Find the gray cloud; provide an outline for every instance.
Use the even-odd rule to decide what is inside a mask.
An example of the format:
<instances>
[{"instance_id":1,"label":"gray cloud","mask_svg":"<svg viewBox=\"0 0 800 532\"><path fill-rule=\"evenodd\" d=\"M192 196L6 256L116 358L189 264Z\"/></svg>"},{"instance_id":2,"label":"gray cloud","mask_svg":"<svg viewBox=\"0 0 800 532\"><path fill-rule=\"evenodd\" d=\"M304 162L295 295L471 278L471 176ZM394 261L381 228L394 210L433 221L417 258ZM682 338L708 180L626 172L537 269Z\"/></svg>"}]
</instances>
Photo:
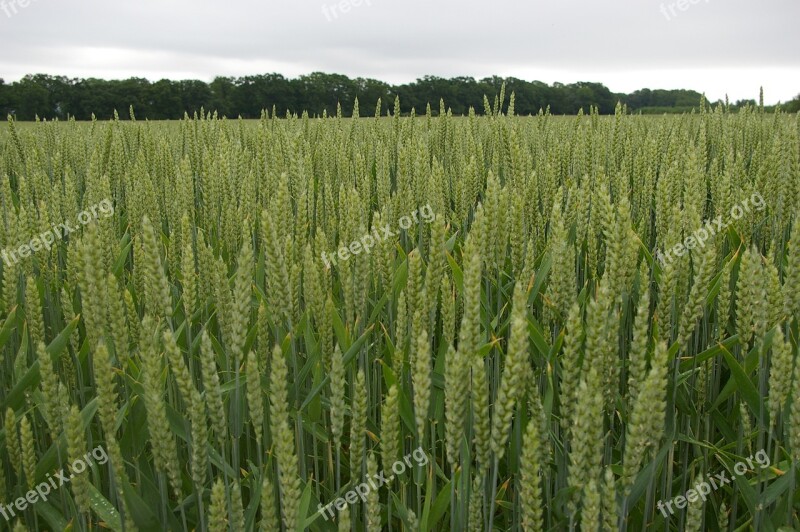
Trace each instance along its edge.
<instances>
[{"instance_id":1,"label":"gray cloud","mask_svg":"<svg viewBox=\"0 0 800 532\"><path fill-rule=\"evenodd\" d=\"M242 0L234 2L209 1L31 0L27 7L0 0L0 75L10 82L28 73L41 72L79 77L124 77L131 76L211 79L216 75L238 75L276 71L291 76L318 70L404 82L428 74L486 76L494 73L550 82L599 81L618 92L642 88L695 88L717 98L729 93L733 99L756 96L758 84L764 84L769 100L788 99L800 91L800 36L793 24L800 18L800 4L795 0L620 0L605 2L586 0L560 0L556 2L497 0L490 3L471 0L344 0L351 7L345 13L340 0Z\"/></svg>"}]
</instances>

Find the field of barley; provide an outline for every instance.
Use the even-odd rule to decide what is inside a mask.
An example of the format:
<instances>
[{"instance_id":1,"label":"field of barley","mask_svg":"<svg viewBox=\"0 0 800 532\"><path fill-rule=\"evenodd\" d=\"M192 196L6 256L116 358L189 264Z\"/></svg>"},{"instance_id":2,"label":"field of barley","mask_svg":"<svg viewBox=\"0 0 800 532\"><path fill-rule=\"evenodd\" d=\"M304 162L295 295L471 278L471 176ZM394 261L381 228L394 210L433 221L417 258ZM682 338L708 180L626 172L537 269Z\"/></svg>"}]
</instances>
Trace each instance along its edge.
<instances>
[{"instance_id":1,"label":"field of barley","mask_svg":"<svg viewBox=\"0 0 800 532\"><path fill-rule=\"evenodd\" d=\"M0 136L0 530L243 531L783 531L800 529L800 362L800 116L749 107L733 112L704 102L696 113L642 118L619 106L615 116L514 116L514 98L502 95L464 118L445 111L402 118L397 101L390 117L278 116L266 111L260 121L228 120L206 112L171 124L138 120L16 123L10 117Z\"/></svg>"}]
</instances>

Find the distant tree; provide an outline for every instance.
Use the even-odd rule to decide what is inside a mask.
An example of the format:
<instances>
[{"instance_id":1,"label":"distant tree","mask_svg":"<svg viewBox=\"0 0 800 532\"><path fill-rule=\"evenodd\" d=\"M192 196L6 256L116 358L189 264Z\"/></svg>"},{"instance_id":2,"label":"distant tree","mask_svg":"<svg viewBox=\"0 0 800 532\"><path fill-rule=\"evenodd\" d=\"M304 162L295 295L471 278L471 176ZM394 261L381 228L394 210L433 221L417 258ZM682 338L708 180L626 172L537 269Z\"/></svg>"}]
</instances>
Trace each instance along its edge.
<instances>
[{"instance_id":1,"label":"distant tree","mask_svg":"<svg viewBox=\"0 0 800 532\"><path fill-rule=\"evenodd\" d=\"M446 106L452 109L453 113L457 115L467 115L470 107L478 110L482 106L483 98L483 93L479 84L473 77L456 77L451 80L454 85L454 98L449 101L445 101Z\"/></svg>"},{"instance_id":2,"label":"distant tree","mask_svg":"<svg viewBox=\"0 0 800 532\"><path fill-rule=\"evenodd\" d=\"M36 75L28 75L13 85L13 102L15 107L16 117L21 120L32 120L37 116L44 118L49 118L53 116L55 110L52 101L52 93L44 79L45 75L38 74Z\"/></svg>"},{"instance_id":3,"label":"distant tree","mask_svg":"<svg viewBox=\"0 0 800 532\"><path fill-rule=\"evenodd\" d=\"M629 95L623 95L621 101L627 105L629 109L633 111L654 112L665 112L671 108L682 112L690 110L697 107L702 95L696 91L679 89L677 90L664 90L658 89L654 90L646 89L642 89L634 92Z\"/></svg>"},{"instance_id":4,"label":"distant tree","mask_svg":"<svg viewBox=\"0 0 800 532\"><path fill-rule=\"evenodd\" d=\"M155 84L159 87L154 91L149 81L143 78L131 78L124 80L105 80L93 78L89 78L72 82L71 114L80 119L89 119L93 113L98 119L108 119L113 117L115 111L119 114L120 118L125 119L129 117L129 109L132 105L138 118L148 118L161 117L162 110L156 108L159 104L161 98L168 98L171 82L164 80Z\"/></svg>"},{"instance_id":5,"label":"distant tree","mask_svg":"<svg viewBox=\"0 0 800 532\"><path fill-rule=\"evenodd\" d=\"M151 111L150 107L151 103L149 96L150 92L150 83L147 79L141 78L129 78L129 79L111 82L112 92L114 95L114 107L121 117L127 117L131 106L141 117L145 117L149 116Z\"/></svg>"},{"instance_id":6,"label":"distant tree","mask_svg":"<svg viewBox=\"0 0 800 532\"><path fill-rule=\"evenodd\" d=\"M76 118L85 120L91 118L92 114L102 119L107 119L113 116L113 112L115 107L111 90L110 83L104 80L93 78L81 80L74 86L75 96L75 101L73 112Z\"/></svg>"},{"instance_id":7,"label":"distant tree","mask_svg":"<svg viewBox=\"0 0 800 532\"><path fill-rule=\"evenodd\" d=\"M615 97L608 88L601 84L589 82L579 82L565 86L568 107L567 112L573 115L583 108L585 114L589 112L591 106L597 107L600 113L607 114L613 113L617 102Z\"/></svg>"},{"instance_id":8,"label":"distant tree","mask_svg":"<svg viewBox=\"0 0 800 532\"><path fill-rule=\"evenodd\" d=\"M418 113L424 112L428 104L431 104L432 110L438 113L440 105L440 100L444 99L446 107L456 105L460 108L460 102L456 102L457 94L456 90L457 83L447 79L434 76L425 76L424 78L417 80L415 93L416 99L414 103Z\"/></svg>"},{"instance_id":9,"label":"distant tree","mask_svg":"<svg viewBox=\"0 0 800 532\"><path fill-rule=\"evenodd\" d=\"M149 109L148 118L159 119L169 119L180 118L183 113L181 112L182 106L181 93L179 84L166 79L163 79L150 85L148 103ZM134 110L138 112L143 110Z\"/></svg>"},{"instance_id":10,"label":"distant tree","mask_svg":"<svg viewBox=\"0 0 800 532\"><path fill-rule=\"evenodd\" d=\"M382 105L381 114L384 115L389 108L390 101L390 92L391 86L384 82L378 80L366 78L356 78L353 82L360 105L360 112L362 116L372 115L379 98Z\"/></svg>"},{"instance_id":11,"label":"distant tree","mask_svg":"<svg viewBox=\"0 0 800 532\"><path fill-rule=\"evenodd\" d=\"M782 106L782 109L787 112L794 113L800 112L800 94L799 94L792 100L791 100Z\"/></svg>"},{"instance_id":12,"label":"distant tree","mask_svg":"<svg viewBox=\"0 0 800 532\"><path fill-rule=\"evenodd\" d=\"M346 76L337 74L328 74L320 72L314 72L308 75L301 76L292 83L298 98L293 111L299 114L304 110L308 110L313 115L322 114L323 110L327 111L328 115L336 114L337 105L341 104L343 114L349 117L356 95L356 87L353 81Z\"/></svg>"},{"instance_id":13,"label":"distant tree","mask_svg":"<svg viewBox=\"0 0 800 532\"><path fill-rule=\"evenodd\" d=\"M493 106L504 84L507 88L502 112L507 112L511 93L515 93L515 112L520 115L532 115L549 107L552 114L575 114L582 108L587 113L592 105L602 114L612 114L618 101L627 105L630 111L647 113L686 112L697 109L702 94L691 90L640 89L630 94L616 94L600 83L588 82L547 84L542 82L495 76L484 78L424 76L411 83L392 85L370 78L350 78L344 75L315 72L290 80L278 73L251 75L237 78L217 77L209 83L197 80L176 81L164 79L152 83L142 77L123 80L75 79L38 74L26 76L19 81L9 84L0 79L0 111L4 114L14 112L19 119L30 120L37 116L48 119L72 117L87 120L94 114L100 119L110 119L116 109L122 119L128 118L128 107L133 106L138 118L161 119L179 119L187 112L190 116L202 109L231 117L258 118L264 109L271 111L273 107L280 116L308 111L311 116L334 115L339 104L344 116L351 116L355 98L359 99L361 116L372 116L377 100L381 100L381 115L393 109L395 97L400 97L402 113L407 114L414 108L418 115L424 114L429 103L434 114L440 113L440 101L456 115L466 115L472 107L479 114L484 113L484 95ZM796 112L800 104L799 97L783 105L785 111ZM734 103L732 108L756 104L751 99Z\"/></svg>"},{"instance_id":14,"label":"distant tree","mask_svg":"<svg viewBox=\"0 0 800 532\"><path fill-rule=\"evenodd\" d=\"M236 111L235 114L244 118L257 118L261 109L265 107L261 102L259 95L261 89L259 80L260 76L247 76L234 80L235 89L232 94L231 101L233 107Z\"/></svg>"},{"instance_id":15,"label":"distant tree","mask_svg":"<svg viewBox=\"0 0 800 532\"><path fill-rule=\"evenodd\" d=\"M216 110L221 115L230 116L234 116L239 113L234 113L233 100L233 96L236 89L232 78L222 77L216 77L210 85L211 98L204 111Z\"/></svg>"},{"instance_id":16,"label":"distant tree","mask_svg":"<svg viewBox=\"0 0 800 532\"><path fill-rule=\"evenodd\" d=\"M0 78L0 114L1 114L0 118L5 118L11 111L11 86L5 84L5 80L2 78Z\"/></svg>"},{"instance_id":17,"label":"distant tree","mask_svg":"<svg viewBox=\"0 0 800 532\"><path fill-rule=\"evenodd\" d=\"M203 81L195 80L184 80L179 82L179 88L181 103L180 114L179 118L183 116L183 112L188 113L191 117L195 112L199 112L202 107L209 104L212 98L212 92L210 86Z\"/></svg>"}]
</instances>

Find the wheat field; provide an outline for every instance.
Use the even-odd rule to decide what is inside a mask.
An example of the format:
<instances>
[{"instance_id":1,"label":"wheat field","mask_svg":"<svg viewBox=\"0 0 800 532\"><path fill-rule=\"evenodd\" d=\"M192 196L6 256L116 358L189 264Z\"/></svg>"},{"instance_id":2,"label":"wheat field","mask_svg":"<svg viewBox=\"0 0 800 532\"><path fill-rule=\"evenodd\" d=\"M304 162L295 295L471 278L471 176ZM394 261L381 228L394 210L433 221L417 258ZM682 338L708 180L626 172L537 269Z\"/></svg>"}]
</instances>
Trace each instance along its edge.
<instances>
[{"instance_id":1,"label":"wheat field","mask_svg":"<svg viewBox=\"0 0 800 532\"><path fill-rule=\"evenodd\" d=\"M218 531L753 530L799 530L800 368L798 357L800 294L800 115L703 103L696 113L666 117L637 117L619 105L615 116L514 116L514 97L501 94L477 113L455 118L445 107L409 118L394 114L354 119L264 114L259 121L228 120L206 112L169 123L127 120L14 123L0 133L0 371L0 530Z\"/></svg>"}]
</instances>

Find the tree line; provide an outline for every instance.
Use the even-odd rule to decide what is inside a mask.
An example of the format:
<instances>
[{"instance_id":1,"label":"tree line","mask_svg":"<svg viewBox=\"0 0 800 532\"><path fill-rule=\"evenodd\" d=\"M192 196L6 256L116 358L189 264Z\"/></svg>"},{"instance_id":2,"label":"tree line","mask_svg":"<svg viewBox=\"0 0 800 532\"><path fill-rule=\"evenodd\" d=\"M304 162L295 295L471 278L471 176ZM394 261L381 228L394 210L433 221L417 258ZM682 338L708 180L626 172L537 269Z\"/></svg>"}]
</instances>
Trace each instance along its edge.
<instances>
[{"instance_id":1,"label":"tree line","mask_svg":"<svg viewBox=\"0 0 800 532\"><path fill-rule=\"evenodd\" d=\"M143 78L116 80L72 78L42 74L28 75L16 82L7 83L0 79L0 114L12 114L19 120L75 118L81 120L110 118L117 109L124 115L132 105L137 117L154 120L182 118L185 112L191 115L203 109L229 117L258 118L263 109L274 109L280 116L308 111L311 116L335 114L340 102L345 116L350 116L356 97L361 103L361 116L374 114L376 101L381 100L381 114L385 115L393 107L396 96L400 98L402 113L424 113L429 103L436 115L441 98L454 115L466 115L472 106L479 114L484 110L484 96L494 99L505 82L507 93L515 92L515 113L522 115L534 114L549 107L552 114L575 114L582 109L587 113L592 105L602 114L613 114L617 101L627 105L629 111L646 113L687 112L701 104L702 94L692 90L638 90L630 94L614 93L600 83L582 82L567 84L494 77L479 79L468 77L445 78L426 76L408 84L392 85L375 79L359 78L352 79L344 75L317 72L291 79L275 73L240 77L218 77L209 83L198 80L161 80L153 82ZM754 100L736 102L733 106L741 106Z\"/></svg>"}]
</instances>

